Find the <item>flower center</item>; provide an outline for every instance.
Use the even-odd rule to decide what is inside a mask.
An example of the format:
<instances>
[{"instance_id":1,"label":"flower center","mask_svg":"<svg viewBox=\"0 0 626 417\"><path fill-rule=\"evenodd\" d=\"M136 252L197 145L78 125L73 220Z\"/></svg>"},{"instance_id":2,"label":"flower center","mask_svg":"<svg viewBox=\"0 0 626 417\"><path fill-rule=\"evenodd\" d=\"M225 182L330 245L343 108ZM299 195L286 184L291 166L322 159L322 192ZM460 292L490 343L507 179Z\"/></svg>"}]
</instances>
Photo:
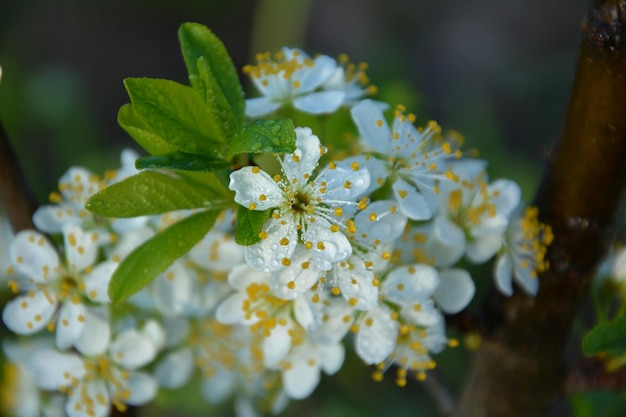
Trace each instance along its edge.
<instances>
[{"instance_id":1,"label":"flower center","mask_svg":"<svg viewBox=\"0 0 626 417\"><path fill-rule=\"evenodd\" d=\"M311 203L311 199L309 195L301 190L299 190L292 195L289 199L290 204L293 211L299 214L312 214L314 209Z\"/></svg>"}]
</instances>

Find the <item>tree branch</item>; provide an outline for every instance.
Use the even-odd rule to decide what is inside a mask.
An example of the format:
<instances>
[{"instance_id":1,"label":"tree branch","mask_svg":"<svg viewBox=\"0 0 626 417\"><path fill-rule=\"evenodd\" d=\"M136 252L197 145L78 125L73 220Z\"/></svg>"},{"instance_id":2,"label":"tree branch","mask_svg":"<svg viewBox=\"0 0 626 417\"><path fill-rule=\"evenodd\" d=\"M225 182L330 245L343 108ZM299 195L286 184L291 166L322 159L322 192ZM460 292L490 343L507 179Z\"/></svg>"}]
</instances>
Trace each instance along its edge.
<instances>
[{"instance_id":1,"label":"tree branch","mask_svg":"<svg viewBox=\"0 0 626 417\"><path fill-rule=\"evenodd\" d=\"M32 216L37 206L37 204L26 181L15 153L12 147L7 134L0 121L0 203L5 209L13 230L15 232L25 229L33 229Z\"/></svg>"},{"instance_id":2,"label":"tree branch","mask_svg":"<svg viewBox=\"0 0 626 417\"><path fill-rule=\"evenodd\" d=\"M555 238L547 253L551 268L540 276L540 289L536 298L527 296L518 290L510 299L494 293L486 310L491 322L483 347L476 353L469 381L456 414L464 417L481 416L539 416L544 414L563 393L565 374L564 352L570 336L571 325L586 294L596 266L604 252L605 234L610 230L626 175L626 118L624 114L626 99L626 56L624 44L624 3L616 0L603 1L593 0L583 26L581 51L563 133L545 172L543 181L535 201L542 221L551 225Z\"/></svg>"}]
</instances>

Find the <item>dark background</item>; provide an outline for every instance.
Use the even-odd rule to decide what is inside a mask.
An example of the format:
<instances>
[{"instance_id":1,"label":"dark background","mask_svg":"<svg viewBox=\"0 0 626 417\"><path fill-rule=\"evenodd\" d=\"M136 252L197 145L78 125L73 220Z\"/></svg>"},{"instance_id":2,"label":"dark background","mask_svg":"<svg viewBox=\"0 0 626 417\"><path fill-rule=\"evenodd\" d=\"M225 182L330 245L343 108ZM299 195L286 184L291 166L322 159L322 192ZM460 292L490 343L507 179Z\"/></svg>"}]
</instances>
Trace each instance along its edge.
<instances>
[{"instance_id":1,"label":"dark background","mask_svg":"<svg viewBox=\"0 0 626 417\"><path fill-rule=\"evenodd\" d=\"M84 164L97 171L112 166L121 147L134 144L116 124L117 109L128 100L122 84L123 77L157 77L186 82L185 69L178 48L176 30L183 21L197 21L210 27L223 40L238 68L249 62L256 51L275 50L282 45L304 46L309 53L348 54L352 60L369 62L371 80L380 87L381 97L403 103L422 120L435 119L445 128L453 128L465 134L469 146L476 146L491 163L492 177L507 176L521 182L528 194L532 193L545 153L559 133L575 66L580 26L587 2L582 0L510 0L429 1L331 0L306 1L292 0L152 0L56 0L0 0L0 63L4 72L0 88L0 116L14 142L38 196L43 199L55 187L57 178L71 165Z\"/></svg>"}]
</instances>

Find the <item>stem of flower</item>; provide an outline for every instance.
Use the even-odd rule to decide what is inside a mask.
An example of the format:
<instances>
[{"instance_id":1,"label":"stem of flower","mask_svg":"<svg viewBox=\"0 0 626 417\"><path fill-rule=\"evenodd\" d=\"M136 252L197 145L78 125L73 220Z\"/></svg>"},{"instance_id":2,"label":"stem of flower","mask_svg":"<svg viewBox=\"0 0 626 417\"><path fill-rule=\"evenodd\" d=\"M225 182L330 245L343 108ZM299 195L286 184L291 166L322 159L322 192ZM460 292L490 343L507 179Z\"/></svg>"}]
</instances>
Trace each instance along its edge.
<instances>
[{"instance_id":1,"label":"stem of flower","mask_svg":"<svg viewBox=\"0 0 626 417\"><path fill-rule=\"evenodd\" d=\"M547 253L551 268L540 276L540 289L537 297L526 296L518 289L512 298L494 294L486 311L490 325L483 346L477 351L468 383L456 415L465 417L482 416L542 416L563 396L566 371L565 350L569 340L571 327L584 297L588 295L595 268L605 252L605 236L610 232L626 175L626 119L623 111L626 100L626 31L624 2L616 0L592 0L583 27L582 42L577 71L562 136L548 164L535 203L539 208L540 221L551 225L555 238Z\"/></svg>"}]
</instances>

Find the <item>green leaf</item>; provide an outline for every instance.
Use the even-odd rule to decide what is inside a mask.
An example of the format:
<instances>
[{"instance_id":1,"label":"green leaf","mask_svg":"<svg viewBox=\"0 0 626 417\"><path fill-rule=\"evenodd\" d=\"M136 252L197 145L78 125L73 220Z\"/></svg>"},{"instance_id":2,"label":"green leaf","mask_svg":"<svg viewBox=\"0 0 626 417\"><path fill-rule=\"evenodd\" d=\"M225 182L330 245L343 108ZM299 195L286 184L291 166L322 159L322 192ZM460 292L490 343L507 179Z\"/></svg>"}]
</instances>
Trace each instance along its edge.
<instances>
[{"instance_id":1,"label":"green leaf","mask_svg":"<svg viewBox=\"0 0 626 417\"><path fill-rule=\"evenodd\" d=\"M250 210L240 205L237 210L237 225L235 235L235 239L236 243L245 246L253 245L261 240L259 234L263 225L267 220L271 214L271 210L260 211Z\"/></svg>"},{"instance_id":2,"label":"green leaf","mask_svg":"<svg viewBox=\"0 0 626 417\"><path fill-rule=\"evenodd\" d=\"M244 122L244 118L234 114L226 97L223 93L219 85L217 80L209 67L204 57L199 57L197 63L198 71L199 75L191 75L189 76L192 87L198 92L212 112L214 112L219 119L222 127L227 136L232 136L241 130Z\"/></svg>"},{"instance_id":3,"label":"green leaf","mask_svg":"<svg viewBox=\"0 0 626 417\"><path fill-rule=\"evenodd\" d=\"M603 352L622 352L626 351L626 312L623 312L611 322L607 322L601 323L588 332L583 339L582 344L582 349L585 355L590 356Z\"/></svg>"},{"instance_id":4,"label":"green leaf","mask_svg":"<svg viewBox=\"0 0 626 417\"><path fill-rule=\"evenodd\" d=\"M596 390L574 395L571 398L570 402L572 406L573 417L617 417L626 415L626 401L624 397L618 393L606 390Z\"/></svg>"},{"instance_id":5,"label":"green leaf","mask_svg":"<svg viewBox=\"0 0 626 417\"><path fill-rule=\"evenodd\" d=\"M193 171L202 171L209 172L229 168L230 162L216 157L203 155L185 153L178 151L169 154L143 157L137 159L135 164L137 169L145 169L149 168L156 169L160 168L176 170Z\"/></svg>"},{"instance_id":6,"label":"green leaf","mask_svg":"<svg viewBox=\"0 0 626 417\"><path fill-rule=\"evenodd\" d=\"M218 154L226 140L218 116L209 109L195 90L190 87L169 80L144 78L128 78L123 81L131 100L133 110L140 116L151 131L179 150L191 153Z\"/></svg>"},{"instance_id":7,"label":"green leaf","mask_svg":"<svg viewBox=\"0 0 626 417\"><path fill-rule=\"evenodd\" d=\"M137 248L121 262L111 279L108 290L109 296L113 302L120 302L137 292L147 285L159 274L163 272L177 259L188 251L207 234L214 224L219 214L220 210L212 210L197 213L178 222L154 236Z\"/></svg>"},{"instance_id":8,"label":"green leaf","mask_svg":"<svg viewBox=\"0 0 626 417\"><path fill-rule=\"evenodd\" d=\"M233 207L233 201L222 193L216 193L216 188L153 171L144 171L106 188L91 197L85 205L86 208L96 214L108 217L133 217L145 215L159 214L174 210L200 208L217 209L224 209Z\"/></svg>"},{"instance_id":9,"label":"green leaf","mask_svg":"<svg viewBox=\"0 0 626 417\"><path fill-rule=\"evenodd\" d=\"M242 89L236 69L222 42L205 26L197 23L185 23L180 26L178 34L182 52L192 84L196 84L193 78L203 79L208 87L213 89L213 93L220 96L216 104L224 98L237 125L237 131L243 126L245 118L245 103ZM216 85L212 81L206 82L207 74L203 73L208 68ZM206 67L198 61L201 57L206 63Z\"/></svg>"},{"instance_id":10,"label":"green leaf","mask_svg":"<svg viewBox=\"0 0 626 417\"><path fill-rule=\"evenodd\" d=\"M242 131L233 138L227 152L227 158L240 153L292 153L295 149L296 136L293 123L290 119L284 119L282 120L257 120L251 125L244 127Z\"/></svg>"},{"instance_id":11,"label":"green leaf","mask_svg":"<svg viewBox=\"0 0 626 417\"><path fill-rule=\"evenodd\" d=\"M131 104L125 104L119 109L118 116L118 122L123 129L142 147L151 154L165 154L176 151L176 147L168 143L162 138L154 133L150 129L137 113L133 109Z\"/></svg>"}]
</instances>

